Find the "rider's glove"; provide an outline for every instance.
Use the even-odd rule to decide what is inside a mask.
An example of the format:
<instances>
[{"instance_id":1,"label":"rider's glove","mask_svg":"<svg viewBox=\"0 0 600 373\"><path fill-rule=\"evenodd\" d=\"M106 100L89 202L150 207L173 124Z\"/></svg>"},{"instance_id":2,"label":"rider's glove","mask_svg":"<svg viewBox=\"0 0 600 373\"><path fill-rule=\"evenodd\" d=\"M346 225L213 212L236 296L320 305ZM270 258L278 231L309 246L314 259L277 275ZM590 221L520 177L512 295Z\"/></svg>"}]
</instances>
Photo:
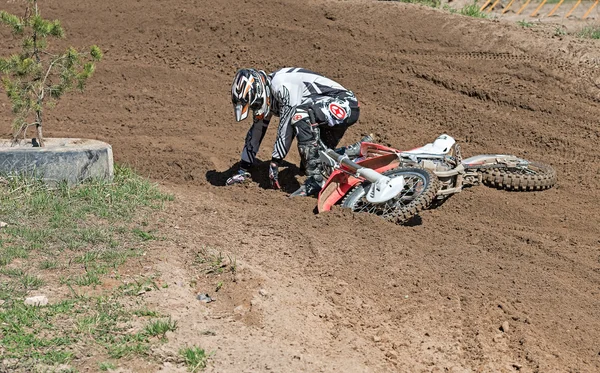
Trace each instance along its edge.
<instances>
[{"instance_id":1,"label":"rider's glove","mask_svg":"<svg viewBox=\"0 0 600 373\"><path fill-rule=\"evenodd\" d=\"M240 168L237 173L226 181L226 185L230 185L242 183L246 181L246 180L250 180L251 176L249 172L242 168Z\"/></svg>"},{"instance_id":2,"label":"rider's glove","mask_svg":"<svg viewBox=\"0 0 600 373\"><path fill-rule=\"evenodd\" d=\"M281 189L278 178L279 170L279 165L277 160L273 160L270 162L269 169L269 177L272 189Z\"/></svg>"}]
</instances>

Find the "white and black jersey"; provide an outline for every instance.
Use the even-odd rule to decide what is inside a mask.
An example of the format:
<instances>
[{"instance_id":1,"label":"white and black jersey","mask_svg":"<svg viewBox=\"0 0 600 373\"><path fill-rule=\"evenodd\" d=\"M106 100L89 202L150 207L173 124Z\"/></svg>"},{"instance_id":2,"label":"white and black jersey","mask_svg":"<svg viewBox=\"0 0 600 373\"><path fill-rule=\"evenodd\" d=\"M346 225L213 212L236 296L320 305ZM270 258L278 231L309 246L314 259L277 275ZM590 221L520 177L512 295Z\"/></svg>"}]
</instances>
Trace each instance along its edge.
<instances>
[{"instance_id":1,"label":"white and black jersey","mask_svg":"<svg viewBox=\"0 0 600 373\"><path fill-rule=\"evenodd\" d=\"M246 136L244 148L242 152L242 161L249 164L253 164L272 116L280 117L277 136L271 157L283 160L289 151L294 137L294 130L292 126L292 119L297 107L314 101L323 96L335 97L344 96L354 98L353 94L340 84L319 74L303 68L293 67L279 69L269 75L271 95L270 112L263 118L253 117L253 123Z\"/></svg>"}]
</instances>

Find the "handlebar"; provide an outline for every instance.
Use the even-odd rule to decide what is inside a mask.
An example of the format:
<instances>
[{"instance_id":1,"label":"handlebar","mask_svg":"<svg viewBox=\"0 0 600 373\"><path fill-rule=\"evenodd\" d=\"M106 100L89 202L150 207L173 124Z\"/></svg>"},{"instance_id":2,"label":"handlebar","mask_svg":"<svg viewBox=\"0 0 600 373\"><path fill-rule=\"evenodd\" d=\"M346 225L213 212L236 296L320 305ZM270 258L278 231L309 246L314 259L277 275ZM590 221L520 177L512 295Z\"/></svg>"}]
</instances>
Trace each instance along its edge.
<instances>
[{"instance_id":1,"label":"handlebar","mask_svg":"<svg viewBox=\"0 0 600 373\"><path fill-rule=\"evenodd\" d=\"M376 171L362 166L350 160L347 155L340 154L329 148L323 143L319 134L320 130L318 126L316 126L312 129L317 132L317 135L319 150L329 158L333 160L338 164L342 164L351 171L359 176L363 177L373 183L380 181L381 179L385 177ZM316 119L312 108L308 108L308 112L311 123L318 123Z\"/></svg>"}]
</instances>

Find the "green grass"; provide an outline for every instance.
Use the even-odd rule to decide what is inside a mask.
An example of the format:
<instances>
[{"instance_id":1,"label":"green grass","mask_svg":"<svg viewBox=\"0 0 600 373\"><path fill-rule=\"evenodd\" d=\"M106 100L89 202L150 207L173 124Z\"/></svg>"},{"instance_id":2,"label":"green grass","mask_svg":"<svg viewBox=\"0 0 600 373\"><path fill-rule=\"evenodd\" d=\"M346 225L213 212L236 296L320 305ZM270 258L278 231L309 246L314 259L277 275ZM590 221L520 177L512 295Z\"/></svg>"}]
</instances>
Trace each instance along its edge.
<instances>
[{"instance_id":1,"label":"green grass","mask_svg":"<svg viewBox=\"0 0 600 373\"><path fill-rule=\"evenodd\" d=\"M476 4L476 2L472 2L474 3L466 5L464 7L459 10L458 11L459 14L466 16L477 18L488 18L488 15L480 10L481 6Z\"/></svg>"},{"instance_id":2,"label":"green grass","mask_svg":"<svg viewBox=\"0 0 600 373\"><path fill-rule=\"evenodd\" d=\"M581 38L596 39L600 39L600 26L586 26L576 34L577 36Z\"/></svg>"},{"instance_id":3,"label":"green grass","mask_svg":"<svg viewBox=\"0 0 600 373\"><path fill-rule=\"evenodd\" d=\"M554 35L557 36L563 36L567 34L567 32L564 27L560 26L556 26L554 30Z\"/></svg>"},{"instance_id":4,"label":"green grass","mask_svg":"<svg viewBox=\"0 0 600 373\"><path fill-rule=\"evenodd\" d=\"M145 333L150 336L154 336L154 337L158 336L162 339L166 339L166 333L170 331L175 331L177 328L177 321L172 320L170 318L166 320L157 320L153 321L147 325L144 330Z\"/></svg>"},{"instance_id":5,"label":"green grass","mask_svg":"<svg viewBox=\"0 0 600 373\"><path fill-rule=\"evenodd\" d=\"M119 279L119 270L129 259L141 257L148 242L160 239L160 235L149 227L149 211L160 209L174 197L160 192L157 186L136 175L131 169L116 164L113 182L91 181L73 188L63 185L51 189L39 180L20 176L0 176L0 220L9 224L0 230L0 358L0 371L8 368L12 371L34 371L41 366L68 365L90 354L119 359L135 354L147 355L153 343L164 342L167 332L175 330L178 322L170 319L153 320L160 316L157 312L135 306L128 295L135 295L142 291L159 290L151 276L120 286L112 285L91 294L90 289L95 289L109 278ZM41 294L48 296L49 304L45 306L26 306L23 301L26 297ZM100 370L107 370L114 366L112 362L99 363ZM134 320L148 320L141 326L134 325ZM13 365L5 367L5 361Z\"/></svg>"},{"instance_id":6,"label":"green grass","mask_svg":"<svg viewBox=\"0 0 600 373\"><path fill-rule=\"evenodd\" d=\"M533 27L533 23L526 21L522 20L518 20L520 21L517 21L517 24L522 27L527 28Z\"/></svg>"},{"instance_id":7,"label":"green grass","mask_svg":"<svg viewBox=\"0 0 600 373\"><path fill-rule=\"evenodd\" d=\"M418 4L435 8L437 8L441 5L441 1L439 0L378 0L381 1L393 1L407 3Z\"/></svg>"},{"instance_id":8,"label":"green grass","mask_svg":"<svg viewBox=\"0 0 600 373\"><path fill-rule=\"evenodd\" d=\"M184 348L179 351L180 354L183 358L188 368L191 372L196 372L201 369L205 368L208 358L204 350L194 346L195 347L188 347Z\"/></svg>"},{"instance_id":9,"label":"green grass","mask_svg":"<svg viewBox=\"0 0 600 373\"><path fill-rule=\"evenodd\" d=\"M448 11L453 14L458 14L471 17L478 18L489 18L488 14L479 10L480 8L480 4L479 6L475 0L472 4L468 4L459 9L454 8L446 4L443 7L444 10Z\"/></svg>"},{"instance_id":10,"label":"green grass","mask_svg":"<svg viewBox=\"0 0 600 373\"><path fill-rule=\"evenodd\" d=\"M116 365L110 362L101 362L100 361L99 366L100 371L105 371L112 370L116 369Z\"/></svg>"}]
</instances>

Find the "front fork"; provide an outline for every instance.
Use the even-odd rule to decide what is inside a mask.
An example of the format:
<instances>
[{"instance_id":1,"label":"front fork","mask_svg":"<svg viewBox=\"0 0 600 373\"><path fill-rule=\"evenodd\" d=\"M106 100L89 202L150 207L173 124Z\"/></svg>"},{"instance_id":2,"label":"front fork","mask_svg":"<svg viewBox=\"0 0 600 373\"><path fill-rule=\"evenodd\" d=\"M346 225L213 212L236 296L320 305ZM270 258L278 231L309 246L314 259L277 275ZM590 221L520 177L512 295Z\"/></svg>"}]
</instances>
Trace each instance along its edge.
<instances>
[{"instance_id":1,"label":"front fork","mask_svg":"<svg viewBox=\"0 0 600 373\"><path fill-rule=\"evenodd\" d=\"M329 165L335 169L337 168L347 172L344 168L350 171L354 176L366 179L371 182L370 190L367 194L367 200L372 204L383 203L395 197L401 192L404 187L405 179L401 176L390 178L370 168L364 167L350 160L348 156L340 154L329 148L324 144L320 136L320 132L313 109L309 107L308 112L319 145L321 149L319 152L323 164Z\"/></svg>"},{"instance_id":2,"label":"front fork","mask_svg":"<svg viewBox=\"0 0 600 373\"><path fill-rule=\"evenodd\" d=\"M383 203L397 196L404 189L405 179L401 176L391 178L380 173L370 168L364 167L350 160L347 155L342 155L328 148L320 142L323 149L320 153L322 162L329 165L334 169L338 169L351 174L356 177L363 178L371 182L370 188L366 196L367 200L372 204Z\"/></svg>"}]
</instances>

